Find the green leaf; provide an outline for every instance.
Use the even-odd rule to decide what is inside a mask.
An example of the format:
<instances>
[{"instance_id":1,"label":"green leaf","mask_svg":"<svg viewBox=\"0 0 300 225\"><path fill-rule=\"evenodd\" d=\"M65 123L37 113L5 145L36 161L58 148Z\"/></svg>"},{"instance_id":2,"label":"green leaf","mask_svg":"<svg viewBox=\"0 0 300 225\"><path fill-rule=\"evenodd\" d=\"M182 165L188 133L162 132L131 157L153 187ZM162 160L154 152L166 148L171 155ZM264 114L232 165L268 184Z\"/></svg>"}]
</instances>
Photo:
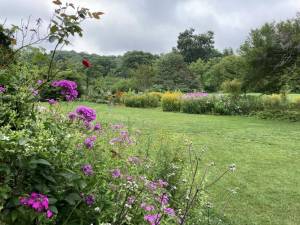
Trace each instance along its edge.
<instances>
[{"instance_id":1,"label":"green leaf","mask_svg":"<svg viewBox=\"0 0 300 225\"><path fill-rule=\"evenodd\" d=\"M56 207L54 206L50 206L49 208L53 213L58 214L58 211Z\"/></svg>"},{"instance_id":2,"label":"green leaf","mask_svg":"<svg viewBox=\"0 0 300 225\"><path fill-rule=\"evenodd\" d=\"M50 29L51 34L52 33L55 33L58 29L59 28L55 25L52 25Z\"/></svg>"},{"instance_id":3,"label":"green leaf","mask_svg":"<svg viewBox=\"0 0 300 225\"><path fill-rule=\"evenodd\" d=\"M40 164L48 166L52 166L51 165L47 160L41 159L37 159L39 160L32 160L31 159L30 164Z\"/></svg>"},{"instance_id":4,"label":"green leaf","mask_svg":"<svg viewBox=\"0 0 300 225\"><path fill-rule=\"evenodd\" d=\"M75 202L81 200L81 197L76 193L71 193L67 195L65 199L70 205L74 205L77 203Z\"/></svg>"},{"instance_id":5,"label":"green leaf","mask_svg":"<svg viewBox=\"0 0 300 225\"><path fill-rule=\"evenodd\" d=\"M50 198L48 199L49 201L50 206L51 205L56 203L57 201L57 199L55 198Z\"/></svg>"}]
</instances>

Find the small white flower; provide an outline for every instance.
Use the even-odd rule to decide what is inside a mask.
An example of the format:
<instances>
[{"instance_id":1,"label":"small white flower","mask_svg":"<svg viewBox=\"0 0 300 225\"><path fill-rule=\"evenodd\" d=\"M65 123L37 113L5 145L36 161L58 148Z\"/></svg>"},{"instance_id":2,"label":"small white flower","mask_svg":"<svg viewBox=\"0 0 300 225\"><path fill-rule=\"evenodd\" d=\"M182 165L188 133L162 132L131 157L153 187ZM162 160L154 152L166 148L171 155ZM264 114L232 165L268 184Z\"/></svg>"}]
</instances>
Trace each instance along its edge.
<instances>
[{"instance_id":1,"label":"small white flower","mask_svg":"<svg viewBox=\"0 0 300 225\"><path fill-rule=\"evenodd\" d=\"M231 164L229 167L229 169L232 173L233 172L236 170L236 165L235 164Z\"/></svg>"}]
</instances>

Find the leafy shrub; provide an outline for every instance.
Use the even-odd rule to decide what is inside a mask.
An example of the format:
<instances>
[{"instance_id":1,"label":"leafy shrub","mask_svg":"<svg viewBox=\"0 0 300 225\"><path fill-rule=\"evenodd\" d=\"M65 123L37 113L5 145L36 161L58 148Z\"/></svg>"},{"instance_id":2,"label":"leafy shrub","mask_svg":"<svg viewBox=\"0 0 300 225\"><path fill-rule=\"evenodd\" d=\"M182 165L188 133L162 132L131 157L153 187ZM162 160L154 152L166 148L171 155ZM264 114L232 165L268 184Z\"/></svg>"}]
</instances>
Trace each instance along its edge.
<instances>
[{"instance_id":1,"label":"leafy shrub","mask_svg":"<svg viewBox=\"0 0 300 225\"><path fill-rule=\"evenodd\" d=\"M215 98L213 97L206 96L206 97L197 98L183 99L181 105L182 112L186 113L199 114L208 114L213 112Z\"/></svg>"},{"instance_id":2,"label":"leafy shrub","mask_svg":"<svg viewBox=\"0 0 300 225\"><path fill-rule=\"evenodd\" d=\"M284 109L288 107L288 103L286 98L282 95L278 94L271 94L273 95L268 95L263 97L264 108L265 107L267 109Z\"/></svg>"},{"instance_id":3,"label":"leafy shrub","mask_svg":"<svg viewBox=\"0 0 300 225\"><path fill-rule=\"evenodd\" d=\"M182 94L179 92L167 92L165 93L164 93L161 99L161 102L163 111L175 111L179 112L181 108L181 98Z\"/></svg>"},{"instance_id":4,"label":"leafy shrub","mask_svg":"<svg viewBox=\"0 0 300 225\"><path fill-rule=\"evenodd\" d=\"M163 95L163 93L159 92L150 92L148 94L151 96L155 96L160 102Z\"/></svg>"},{"instance_id":5,"label":"leafy shrub","mask_svg":"<svg viewBox=\"0 0 300 225\"><path fill-rule=\"evenodd\" d=\"M263 119L278 120L284 120L293 122L297 122L300 121L300 113L299 111L285 110L278 110L266 109L266 110L255 113L253 114L259 118Z\"/></svg>"},{"instance_id":6,"label":"leafy shrub","mask_svg":"<svg viewBox=\"0 0 300 225\"><path fill-rule=\"evenodd\" d=\"M298 109L300 110L300 97L296 97L293 102L292 104L293 108Z\"/></svg>"},{"instance_id":7,"label":"leafy shrub","mask_svg":"<svg viewBox=\"0 0 300 225\"><path fill-rule=\"evenodd\" d=\"M207 173L211 165L207 166L203 175L199 156L192 151L191 143L180 145L181 139L176 139L163 134L153 137L126 127L122 124L96 123L96 111L86 106L78 106L74 111L65 116L60 110L59 101L51 99L45 107L38 102L40 90L44 88L60 88L59 95L71 102L77 97L77 83L65 80L57 81L53 84L49 77L45 83L37 81L33 72L27 67L13 65L0 71L0 202L0 224L14 225L45 224L84 224L154 224L158 220L163 224L200 224L211 219L205 213L207 202L207 189L227 173L234 170L234 165L227 168L220 176L208 183ZM59 29L61 39L57 42L68 43L69 32L82 34L76 20L85 18L86 14L98 19L102 12L91 13L87 8L77 9L75 15L69 15L60 12L70 7L75 8L71 3L54 11L63 17L63 24L58 28L55 22L50 31L55 41L58 37L55 32ZM172 93L171 95L180 101L180 93ZM144 94L148 98L158 99L156 95ZM150 100L146 100L148 105L155 104ZM61 1L57 0L53 4L61 5ZM186 147L190 153L184 155Z\"/></svg>"},{"instance_id":8,"label":"leafy shrub","mask_svg":"<svg viewBox=\"0 0 300 225\"><path fill-rule=\"evenodd\" d=\"M125 105L125 106L129 107L148 108L158 107L159 105L159 97L156 95L148 93L144 93L146 94L130 95L126 95L122 98Z\"/></svg>"},{"instance_id":9,"label":"leafy shrub","mask_svg":"<svg viewBox=\"0 0 300 225\"><path fill-rule=\"evenodd\" d=\"M232 80L228 80L223 82L221 86L221 88L223 91L223 92L231 94L236 96L240 94L241 94L242 85L241 81L240 81L236 79Z\"/></svg>"}]
</instances>

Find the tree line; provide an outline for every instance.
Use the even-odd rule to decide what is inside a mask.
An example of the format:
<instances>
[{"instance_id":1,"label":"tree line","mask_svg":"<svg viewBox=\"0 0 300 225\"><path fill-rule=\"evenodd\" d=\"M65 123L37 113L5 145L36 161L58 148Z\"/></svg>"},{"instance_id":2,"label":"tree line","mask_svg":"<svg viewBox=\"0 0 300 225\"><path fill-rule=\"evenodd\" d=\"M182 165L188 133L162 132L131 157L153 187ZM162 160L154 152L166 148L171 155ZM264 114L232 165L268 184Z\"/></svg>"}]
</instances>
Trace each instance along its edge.
<instances>
[{"instance_id":1,"label":"tree line","mask_svg":"<svg viewBox=\"0 0 300 225\"><path fill-rule=\"evenodd\" d=\"M212 31L198 35L193 28L184 31L178 35L177 44L169 53L158 55L141 51L129 51L120 56L103 56L95 54L79 53L72 51L58 51L55 57L55 66L59 72L56 77L74 80L81 84L83 91L90 85L96 85L112 87L116 90L124 91L131 90L141 91L150 90L180 90L184 92L188 91L199 90L210 92L219 92L223 83L234 80L240 81L244 92L274 93L283 91L300 92L300 13L295 18L279 22L266 23L262 26L251 31L248 37L235 53L231 48L225 49L221 52L215 48L214 35ZM51 54L44 49L31 47L23 51L22 58L25 62L32 63L42 75ZM80 64L83 57L91 62L92 67L85 71Z\"/></svg>"}]
</instances>

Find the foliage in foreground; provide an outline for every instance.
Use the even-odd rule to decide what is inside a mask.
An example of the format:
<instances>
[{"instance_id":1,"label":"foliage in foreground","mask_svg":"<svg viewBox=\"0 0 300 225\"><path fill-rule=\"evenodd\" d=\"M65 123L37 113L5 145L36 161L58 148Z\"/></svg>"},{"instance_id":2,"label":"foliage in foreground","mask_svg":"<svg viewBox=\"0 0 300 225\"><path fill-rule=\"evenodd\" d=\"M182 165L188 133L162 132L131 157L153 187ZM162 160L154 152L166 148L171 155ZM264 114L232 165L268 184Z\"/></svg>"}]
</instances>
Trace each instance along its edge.
<instances>
[{"instance_id":1,"label":"foliage in foreground","mask_svg":"<svg viewBox=\"0 0 300 225\"><path fill-rule=\"evenodd\" d=\"M57 18L64 18L60 27L54 19L50 32L49 41L57 41L44 81L29 65L18 62L18 56L9 45L9 50L14 52L15 63L6 63L0 71L0 212L0 223L24 225L33 224L84 224L149 224L153 225L164 224L205 224L212 219L205 212L209 211L207 200L207 189L229 172L236 168L233 164L214 180L209 180L207 175L212 165L200 165L201 155L193 151L190 142L184 143L165 134L158 134L153 137L145 135L122 124L96 123L96 111L86 106L79 106L75 111L63 116L59 109L60 100L73 101L78 97L77 83L69 80L53 80L53 66L56 48L60 45L69 43L68 38L70 34L82 34L78 19L88 17L98 18L102 13L92 13L86 8L77 8L74 15L66 15L65 11L67 7L76 8L71 4L61 7L62 3L58 0L53 2L59 6ZM49 108L41 107L38 102L43 91L52 91L54 89L56 93L55 99L48 99ZM83 58L82 63L87 70L91 67L91 63ZM154 98L159 98L157 94L153 94Z\"/></svg>"}]
</instances>

